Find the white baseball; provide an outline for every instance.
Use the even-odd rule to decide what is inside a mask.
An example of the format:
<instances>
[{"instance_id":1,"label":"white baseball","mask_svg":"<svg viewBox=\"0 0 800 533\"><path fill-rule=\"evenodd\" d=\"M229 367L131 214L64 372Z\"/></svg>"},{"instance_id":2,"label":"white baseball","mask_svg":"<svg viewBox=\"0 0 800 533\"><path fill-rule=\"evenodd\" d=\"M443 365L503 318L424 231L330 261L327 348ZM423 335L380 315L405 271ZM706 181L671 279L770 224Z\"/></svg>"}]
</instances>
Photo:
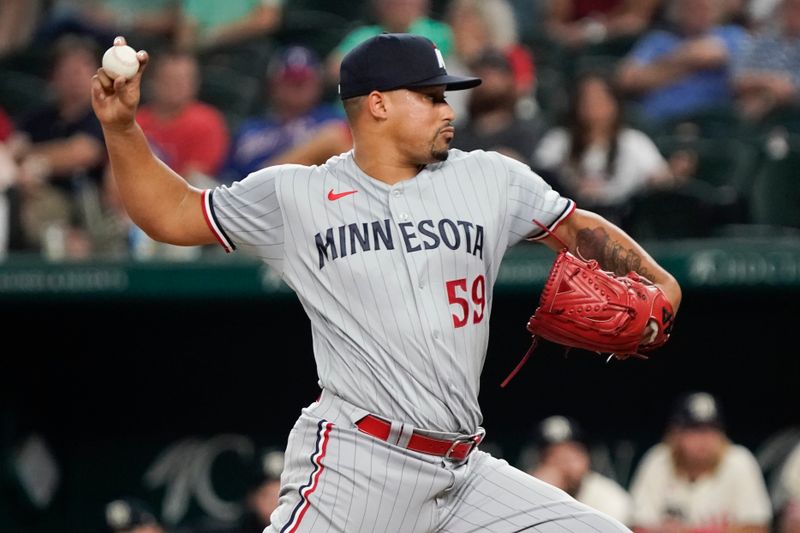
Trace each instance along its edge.
<instances>
[{"instance_id":1,"label":"white baseball","mask_svg":"<svg viewBox=\"0 0 800 533\"><path fill-rule=\"evenodd\" d=\"M102 67L109 76L114 79L120 76L130 80L137 72L139 68L139 62L134 49L126 45L115 45L108 49L103 56L102 61Z\"/></svg>"}]
</instances>

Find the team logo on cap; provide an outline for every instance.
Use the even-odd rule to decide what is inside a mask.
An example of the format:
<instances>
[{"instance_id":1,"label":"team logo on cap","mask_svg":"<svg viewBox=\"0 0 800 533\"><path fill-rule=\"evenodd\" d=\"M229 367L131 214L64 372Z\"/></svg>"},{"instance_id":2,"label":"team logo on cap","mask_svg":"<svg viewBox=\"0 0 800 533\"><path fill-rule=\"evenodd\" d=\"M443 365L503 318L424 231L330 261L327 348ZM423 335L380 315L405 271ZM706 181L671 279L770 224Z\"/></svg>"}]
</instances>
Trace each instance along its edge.
<instances>
[{"instance_id":1,"label":"team logo on cap","mask_svg":"<svg viewBox=\"0 0 800 533\"><path fill-rule=\"evenodd\" d=\"M547 439L556 442L566 441L572 437L572 429L570 423L565 417L559 416L554 416L547 419L543 424L543 430L542 432Z\"/></svg>"},{"instance_id":2,"label":"team logo on cap","mask_svg":"<svg viewBox=\"0 0 800 533\"><path fill-rule=\"evenodd\" d=\"M438 48L434 48L435 53L437 58L438 64L440 68L444 69L446 68L444 60L441 52Z\"/></svg>"},{"instance_id":3,"label":"team logo on cap","mask_svg":"<svg viewBox=\"0 0 800 533\"><path fill-rule=\"evenodd\" d=\"M114 528L119 529L123 528L130 524L132 512L130 506L124 501L117 500L110 503L106 509L106 519L109 525Z\"/></svg>"},{"instance_id":4,"label":"team logo on cap","mask_svg":"<svg viewBox=\"0 0 800 533\"><path fill-rule=\"evenodd\" d=\"M704 421L713 419L716 416L717 412L716 404L713 398L708 394L702 393L695 394L689 401L688 410L695 419Z\"/></svg>"}]
</instances>

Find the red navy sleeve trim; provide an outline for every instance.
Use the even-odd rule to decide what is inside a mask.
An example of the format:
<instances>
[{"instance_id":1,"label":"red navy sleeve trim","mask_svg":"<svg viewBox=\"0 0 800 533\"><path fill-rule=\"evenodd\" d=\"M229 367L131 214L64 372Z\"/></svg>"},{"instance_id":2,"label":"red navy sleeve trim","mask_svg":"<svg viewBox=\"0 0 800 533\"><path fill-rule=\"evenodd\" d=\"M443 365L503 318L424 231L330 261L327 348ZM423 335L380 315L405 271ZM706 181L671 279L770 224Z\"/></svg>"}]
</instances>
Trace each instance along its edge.
<instances>
[{"instance_id":1,"label":"red navy sleeve trim","mask_svg":"<svg viewBox=\"0 0 800 533\"><path fill-rule=\"evenodd\" d=\"M560 214L555 219L551 224L547 227L549 231L542 230L536 234L528 237L528 240L533 241L537 241L543 239L556 230L561 223L573 213L576 208L575 202L571 200L567 200L567 204Z\"/></svg>"},{"instance_id":2,"label":"red navy sleeve trim","mask_svg":"<svg viewBox=\"0 0 800 533\"><path fill-rule=\"evenodd\" d=\"M227 235L218 220L215 211L213 200L213 190L204 190L201 199L204 219L219 243L227 253L234 251L236 247Z\"/></svg>"}]
</instances>

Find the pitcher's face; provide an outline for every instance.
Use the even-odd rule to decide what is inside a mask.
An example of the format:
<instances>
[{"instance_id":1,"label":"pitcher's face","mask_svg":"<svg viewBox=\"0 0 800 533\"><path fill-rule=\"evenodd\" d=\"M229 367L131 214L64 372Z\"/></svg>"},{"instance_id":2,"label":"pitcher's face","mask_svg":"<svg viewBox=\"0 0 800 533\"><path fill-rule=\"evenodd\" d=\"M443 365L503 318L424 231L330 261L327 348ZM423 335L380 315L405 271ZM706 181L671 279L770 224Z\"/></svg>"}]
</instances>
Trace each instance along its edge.
<instances>
[{"instance_id":1,"label":"pitcher's face","mask_svg":"<svg viewBox=\"0 0 800 533\"><path fill-rule=\"evenodd\" d=\"M415 89L402 89L385 93L392 104L392 111L389 118L392 124L393 139L413 164L427 164L447 159L450 144L455 135L452 123L455 117L452 109L445 99L445 85Z\"/></svg>"}]
</instances>

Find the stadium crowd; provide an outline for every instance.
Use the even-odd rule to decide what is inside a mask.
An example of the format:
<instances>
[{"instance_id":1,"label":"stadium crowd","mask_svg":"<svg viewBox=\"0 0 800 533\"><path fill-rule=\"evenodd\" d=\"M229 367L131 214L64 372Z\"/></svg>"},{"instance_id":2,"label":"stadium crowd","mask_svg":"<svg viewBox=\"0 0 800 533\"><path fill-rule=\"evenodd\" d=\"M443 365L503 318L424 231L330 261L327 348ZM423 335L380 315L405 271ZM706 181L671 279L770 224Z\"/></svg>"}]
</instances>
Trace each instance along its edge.
<instances>
[{"instance_id":1,"label":"stadium crowd","mask_svg":"<svg viewBox=\"0 0 800 533\"><path fill-rule=\"evenodd\" d=\"M155 62L145 79L145 102L138 119L158 155L200 188L235 181L266 165L285 162L315 164L349 149L352 141L336 96L337 68L342 55L368 36L384 31L423 33L441 49L450 71L479 74L485 81L477 90L449 96L457 117L454 148L496 150L525 162L583 206L601 212L640 239L797 233L798 187L792 171L799 151L798 70L800 59L800 0L367 0L331 3L314 0L240 0L221 3L186 0L67 0L33 1L7 0L0 9L0 257L16 252L38 253L52 259L78 259L90 257L190 259L214 250L175 249L154 243L128 221L116 197L105 159L101 130L90 109L89 80L112 36L123 33L136 48L148 48Z\"/></svg>"}]
</instances>

